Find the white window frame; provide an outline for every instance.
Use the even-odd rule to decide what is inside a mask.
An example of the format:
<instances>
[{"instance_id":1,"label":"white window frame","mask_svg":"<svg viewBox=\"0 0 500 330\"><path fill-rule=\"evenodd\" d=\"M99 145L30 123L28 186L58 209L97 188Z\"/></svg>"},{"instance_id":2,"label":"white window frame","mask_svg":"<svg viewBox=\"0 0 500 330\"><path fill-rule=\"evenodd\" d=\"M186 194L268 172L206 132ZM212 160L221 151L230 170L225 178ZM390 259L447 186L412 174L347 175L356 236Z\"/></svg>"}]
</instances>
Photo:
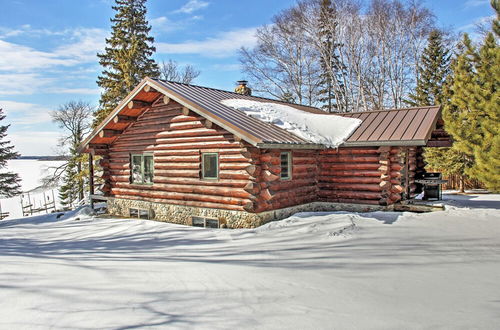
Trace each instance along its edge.
<instances>
[{"instance_id":1,"label":"white window frame","mask_svg":"<svg viewBox=\"0 0 500 330\"><path fill-rule=\"evenodd\" d=\"M219 154L216 152L206 152L201 154L201 160L202 174L201 178L205 180L218 180L219 178L219 170L220 172L219 163ZM205 174L205 156L209 156L211 155L215 155L216 157L216 176L214 177L207 177Z\"/></svg>"},{"instance_id":2,"label":"white window frame","mask_svg":"<svg viewBox=\"0 0 500 330\"><path fill-rule=\"evenodd\" d=\"M280 179L285 181L286 180L291 180L292 178L292 155L291 151L280 152L280 164L281 170L283 170L283 166L281 163L282 155L285 154L287 155L287 168L288 176L285 177L282 175L283 171L280 173Z\"/></svg>"},{"instance_id":3,"label":"white window frame","mask_svg":"<svg viewBox=\"0 0 500 330\"><path fill-rule=\"evenodd\" d=\"M154 170L154 155L151 153L143 153L139 154L130 154L130 183L132 184L149 185L153 185L154 181L154 175L155 177ZM152 157L152 175L153 177L151 182L144 182L145 158L145 157L149 157L147 156ZM133 158L135 157L141 157L141 176L142 180L140 181L134 181L133 172L133 165L134 167Z\"/></svg>"}]
</instances>

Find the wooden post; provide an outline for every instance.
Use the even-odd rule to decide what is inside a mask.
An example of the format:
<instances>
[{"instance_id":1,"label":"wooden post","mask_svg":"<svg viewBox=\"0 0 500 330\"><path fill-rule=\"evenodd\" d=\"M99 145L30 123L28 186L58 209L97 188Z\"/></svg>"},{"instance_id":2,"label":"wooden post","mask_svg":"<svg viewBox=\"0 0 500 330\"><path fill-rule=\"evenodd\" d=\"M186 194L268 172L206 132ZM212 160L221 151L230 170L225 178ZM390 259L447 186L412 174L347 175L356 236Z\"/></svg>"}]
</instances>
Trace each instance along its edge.
<instances>
[{"instance_id":1,"label":"wooden post","mask_svg":"<svg viewBox=\"0 0 500 330\"><path fill-rule=\"evenodd\" d=\"M405 149L405 162L404 166L405 170L405 199L409 199L410 193L409 174L409 149L407 146Z\"/></svg>"},{"instance_id":2,"label":"wooden post","mask_svg":"<svg viewBox=\"0 0 500 330\"><path fill-rule=\"evenodd\" d=\"M92 196L94 193L94 174L93 161L93 157L92 153L89 153L89 192L90 196L89 197L91 209L93 210L94 207L93 202Z\"/></svg>"}]
</instances>

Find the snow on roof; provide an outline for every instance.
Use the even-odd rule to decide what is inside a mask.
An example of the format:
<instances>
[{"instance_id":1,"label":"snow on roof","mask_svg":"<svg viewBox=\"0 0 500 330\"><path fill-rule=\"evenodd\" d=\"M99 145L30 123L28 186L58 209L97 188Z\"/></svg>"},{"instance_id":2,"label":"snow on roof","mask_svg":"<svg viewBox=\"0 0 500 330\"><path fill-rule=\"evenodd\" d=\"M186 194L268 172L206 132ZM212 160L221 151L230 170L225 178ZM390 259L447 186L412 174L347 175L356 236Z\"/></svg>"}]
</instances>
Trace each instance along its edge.
<instances>
[{"instance_id":1,"label":"snow on roof","mask_svg":"<svg viewBox=\"0 0 500 330\"><path fill-rule=\"evenodd\" d=\"M361 123L361 120L354 118L348 118L330 114L318 114L310 113L296 109L291 106L275 103L238 99L227 99L220 102L226 106L240 110L250 116L271 124L275 125L313 143L321 144L327 147L336 148L346 140Z\"/></svg>"}]
</instances>

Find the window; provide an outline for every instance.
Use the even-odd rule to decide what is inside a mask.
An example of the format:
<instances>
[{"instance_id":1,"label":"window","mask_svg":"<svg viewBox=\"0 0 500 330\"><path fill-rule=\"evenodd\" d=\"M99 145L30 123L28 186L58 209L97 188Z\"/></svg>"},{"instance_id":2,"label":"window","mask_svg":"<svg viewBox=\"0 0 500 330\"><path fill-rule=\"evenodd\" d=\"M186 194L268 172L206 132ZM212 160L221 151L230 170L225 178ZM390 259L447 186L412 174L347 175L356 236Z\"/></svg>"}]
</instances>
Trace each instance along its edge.
<instances>
[{"instance_id":1,"label":"window","mask_svg":"<svg viewBox=\"0 0 500 330\"><path fill-rule=\"evenodd\" d=\"M280 155L281 174L280 175L281 179L286 180L291 179L292 170L291 167L291 152L282 152Z\"/></svg>"},{"instance_id":2,"label":"window","mask_svg":"<svg viewBox=\"0 0 500 330\"><path fill-rule=\"evenodd\" d=\"M202 156L202 178L205 179L218 179L219 172L218 169L218 154L216 153L203 153Z\"/></svg>"},{"instance_id":3,"label":"window","mask_svg":"<svg viewBox=\"0 0 500 330\"><path fill-rule=\"evenodd\" d=\"M206 228L219 228L219 220L214 218L208 218L202 217L192 216L192 226Z\"/></svg>"},{"instance_id":4,"label":"window","mask_svg":"<svg viewBox=\"0 0 500 330\"><path fill-rule=\"evenodd\" d=\"M153 155L143 154L141 155L131 155L131 183L146 184L153 184L154 168Z\"/></svg>"},{"instance_id":5,"label":"window","mask_svg":"<svg viewBox=\"0 0 500 330\"><path fill-rule=\"evenodd\" d=\"M145 209L129 208L129 215L131 218L146 219L146 220L151 219L151 215L149 210Z\"/></svg>"}]
</instances>

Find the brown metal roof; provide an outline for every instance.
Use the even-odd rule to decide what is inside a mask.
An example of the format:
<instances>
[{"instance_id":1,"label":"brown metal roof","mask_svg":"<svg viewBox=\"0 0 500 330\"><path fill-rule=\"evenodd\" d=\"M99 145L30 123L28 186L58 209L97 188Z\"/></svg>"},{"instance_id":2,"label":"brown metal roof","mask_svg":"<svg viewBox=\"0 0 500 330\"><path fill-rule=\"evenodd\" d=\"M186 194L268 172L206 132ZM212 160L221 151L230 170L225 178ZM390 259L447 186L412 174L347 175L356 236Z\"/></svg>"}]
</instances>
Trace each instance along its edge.
<instances>
[{"instance_id":1,"label":"brown metal roof","mask_svg":"<svg viewBox=\"0 0 500 330\"><path fill-rule=\"evenodd\" d=\"M421 107L363 112L343 113L337 115L361 119L362 123L345 142L343 146L374 145L425 145L430 137L433 130L440 115L440 106L431 106L429 107Z\"/></svg>"},{"instance_id":2,"label":"brown metal roof","mask_svg":"<svg viewBox=\"0 0 500 330\"><path fill-rule=\"evenodd\" d=\"M315 145L285 130L273 125L247 115L242 111L226 106L220 102L223 100L230 99L241 99L252 100L262 102L268 102L284 104L308 112L329 115L324 112L314 107L310 107L259 97L242 95L237 93L199 86L159 80L153 80L158 83L170 91L178 95L208 111L212 115L235 126L241 130L251 134L257 139L259 144L288 144Z\"/></svg>"},{"instance_id":3,"label":"brown metal roof","mask_svg":"<svg viewBox=\"0 0 500 330\"><path fill-rule=\"evenodd\" d=\"M112 120L117 114L128 115L138 115L127 113L135 110L128 109L125 105L132 100L151 102L151 95L142 91L147 84L158 91L156 98L165 95L212 121L230 132L239 136L244 140L258 147L315 148L322 148L323 146L309 142L279 127L249 116L242 111L226 106L220 102L227 99L242 99L283 104L311 113L330 115L316 108L259 97L248 96L221 90L199 86L165 81L156 79L145 78L108 116L82 143L81 150L85 149L89 144L108 144L113 142L115 138L98 137L99 132L104 129L118 129ZM430 136L440 114L440 107L421 107L417 108L399 109L365 112L343 113L336 113L335 115L362 119L362 123L342 146L387 145L425 145Z\"/></svg>"}]
</instances>

